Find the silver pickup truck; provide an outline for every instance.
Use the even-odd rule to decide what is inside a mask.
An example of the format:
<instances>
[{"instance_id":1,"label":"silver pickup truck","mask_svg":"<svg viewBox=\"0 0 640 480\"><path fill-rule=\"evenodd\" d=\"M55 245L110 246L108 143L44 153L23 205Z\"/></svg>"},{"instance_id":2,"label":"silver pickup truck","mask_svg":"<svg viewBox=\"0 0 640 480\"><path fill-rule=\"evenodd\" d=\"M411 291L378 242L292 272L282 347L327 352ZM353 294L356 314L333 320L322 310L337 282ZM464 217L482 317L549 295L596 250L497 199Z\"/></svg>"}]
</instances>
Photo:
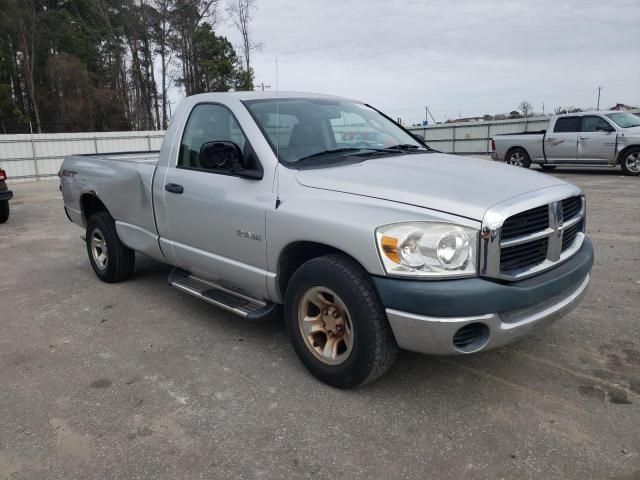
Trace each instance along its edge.
<instances>
[{"instance_id":1,"label":"silver pickup truck","mask_svg":"<svg viewBox=\"0 0 640 480\"><path fill-rule=\"evenodd\" d=\"M511 343L537 327L558 318L575 307L586 291L593 262L593 246L585 234L586 202L580 189L554 177L490 162L437 153L370 105L342 98L311 94L241 92L202 94L185 99L174 114L159 153L146 152L105 155L78 155L66 157L59 172L66 213L71 221L84 228L89 261L96 275L105 282L123 281L134 273L135 251L175 266L168 280L173 287L247 319L263 320L283 312L290 339L299 358L316 377L329 384L347 389L375 379L390 367L399 348L430 354L468 354Z\"/></svg>"},{"instance_id":2,"label":"silver pickup truck","mask_svg":"<svg viewBox=\"0 0 640 480\"><path fill-rule=\"evenodd\" d=\"M538 164L544 169L552 169L559 165L620 166L626 175L640 176L640 117L627 112L617 111L594 111L569 114L551 117L547 131L497 135L492 138L492 156L494 160L504 161L512 165L528 168L532 164Z\"/></svg>"}]
</instances>

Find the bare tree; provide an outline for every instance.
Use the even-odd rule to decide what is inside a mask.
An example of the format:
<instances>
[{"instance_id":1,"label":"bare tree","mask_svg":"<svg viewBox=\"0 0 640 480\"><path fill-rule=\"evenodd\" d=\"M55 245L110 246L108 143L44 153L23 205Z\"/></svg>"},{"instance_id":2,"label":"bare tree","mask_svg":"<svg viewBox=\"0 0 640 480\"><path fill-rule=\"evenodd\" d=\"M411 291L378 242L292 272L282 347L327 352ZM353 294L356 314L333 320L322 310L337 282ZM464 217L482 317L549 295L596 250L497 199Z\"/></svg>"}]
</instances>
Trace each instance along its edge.
<instances>
[{"instance_id":1,"label":"bare tree","mask_svg":"<svg viewBox=\"0 0 640 480\"><path fill-rule=\"evenodd\" d=\"M519 108L519 109L523 114L525 118L527 117L529 112L531 112L533 107L532 107L531 103L525 100L520 103Z\"/></svg>"},{"instance_id":2,"label":"bare tree","mask_svg":"<svg viewBox=\"0 0 640 480\"><path fill-rule=\"evenodd\" d=\"M161 62L161 90L160 94L162 99L162 118L161 122L163 130L167 128L168 124L167 101L167 95L169 87L168 78L168 73L169 65L172 59L173 51L168 44L173 34L173 26L171 22L171 17L173 9L175 5L175 0L156 0L156 8L158 13L158 17L155 32L155 40L157 47L157 52L160 56Z\"/></svg>"},{"instance_id":3,"label":"bare tree","mask_svg":"<svg viewBox=\"0 0 640 480\"><path fill-rule=\"evenodd\" d=\"M231 21L242 36L242 52L244 59L244 65L246 72L251 72L251 52L260 47L260 44L254 43L251 36L250 29L250 24L252 17L252 10L256 9L256 4L255 0L229 0L227 7L227 13Z\"/></svg>"}]
</instances>

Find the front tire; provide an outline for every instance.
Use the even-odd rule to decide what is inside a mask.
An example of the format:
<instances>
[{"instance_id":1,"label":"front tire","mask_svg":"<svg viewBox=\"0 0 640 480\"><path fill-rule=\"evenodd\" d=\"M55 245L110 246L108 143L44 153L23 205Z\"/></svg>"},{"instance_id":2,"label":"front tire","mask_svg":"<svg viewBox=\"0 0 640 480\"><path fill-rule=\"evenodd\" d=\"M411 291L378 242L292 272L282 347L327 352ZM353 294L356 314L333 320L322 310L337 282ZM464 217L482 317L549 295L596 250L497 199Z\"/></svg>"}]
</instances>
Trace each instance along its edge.
<instances>
[{"instance_id":1,"label":"front tire","mask_svg":"<svg viewBox=\"0 0 640 480\"><path fill-rule=\"evenodd\" d=\"M0 224L8 221L10 214L9 202L7 201L0 201Z\"/></svg>"},{"instance_id":2,"label":"front tire","mask_svg":"<svg viewBox=\"0 0 640 480\"><path fill-rule=\"evenodd\" d=\"M344 255L332 254L310 260L299 267L290 280L285 297L285 319L289 336L297 355L308 370L321 381L338 388L353 388L372 381L383 375L394 362L397 352L397 345L376 290L368 274L355 262Z\"/></svg>"},{"instance_id":3,"label":"front tire","mask_svg":"<svg viewBox=\"0 0 640 480\"><path fill-rule=\"evenodd\" d=\"M506 163L515 166L525 168L529 168L531 164L530 158L527 152L523 148L517 147L509 151L506 157Z\"/></svg>"},{"instance_id":4,"label":"front tire","mask_svg":"<svg viewBox=\"0 0 640 480\"><path fill-rule=\"evenodd\" d=\"M109 283L114 283L128 279L132 275L135 264L135 252L124 245L119 239L113 218L106 212L101 212L93 215L88 219L86 231L86 245L89 258L92 268L100 280Z\"/></svg>"},{"instance_id":5,"label":"front tire","mask_svg":"<svg viewBox=\"0 0 640 480\"><path fill-rule=\"evenodd\" d=\"M621 159L621 166L623 171L625 175L634 176L640 176L640 147L633 147L625 153L624 158Z\"/></svg>"}]
</instances>

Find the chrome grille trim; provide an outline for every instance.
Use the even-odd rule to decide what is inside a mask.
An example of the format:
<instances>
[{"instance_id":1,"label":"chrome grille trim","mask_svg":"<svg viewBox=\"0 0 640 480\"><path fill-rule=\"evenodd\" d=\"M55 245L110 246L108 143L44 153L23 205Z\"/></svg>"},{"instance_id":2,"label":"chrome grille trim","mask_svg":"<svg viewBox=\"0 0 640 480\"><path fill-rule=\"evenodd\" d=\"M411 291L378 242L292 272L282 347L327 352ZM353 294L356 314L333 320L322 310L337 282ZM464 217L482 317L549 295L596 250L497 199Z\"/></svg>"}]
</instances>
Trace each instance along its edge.
<instances>
[{"instance_id":1,"label":"chrome grille trim","mask_svg":"<svg viewBox=\"0 0 640 480\"><path fill-rule=\"evenodd\" d=\"M482 223L480 253L480 275L508 281L520 280L535 275L551 268L568 259L579 250L584 239L584 231L586 207L581 190L573 185L566 184L542 189L519 196L493 206L486 212ZM529 243L533 244L547 238L547 257L541 262L514 270L502 271L500 267L501 249ZM506 220L513 216L546 205L548 206L549 218L549 226L542 230L503 240L501 239L502 227ZM563 219L563 201L576 196L582 199L580 208L577 214L571 218ZM582 221L581 228L572 243L563 249L563 231Z\"/></svg>"}]
</instances>

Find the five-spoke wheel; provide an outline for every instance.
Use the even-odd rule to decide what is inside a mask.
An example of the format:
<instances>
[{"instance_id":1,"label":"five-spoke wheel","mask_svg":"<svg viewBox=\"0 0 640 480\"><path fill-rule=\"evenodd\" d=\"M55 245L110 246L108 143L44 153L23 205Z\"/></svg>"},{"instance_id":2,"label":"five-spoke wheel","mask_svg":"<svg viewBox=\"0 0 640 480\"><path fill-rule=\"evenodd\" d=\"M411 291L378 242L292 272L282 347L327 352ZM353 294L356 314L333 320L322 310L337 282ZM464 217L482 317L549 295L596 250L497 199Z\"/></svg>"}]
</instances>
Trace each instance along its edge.
<instances>
[{"instance_id":1,"label":"five-spoke wheel","mask_svg":"<svg viewBox=\"0 0 640 480\"><path fill-rule=\"evenodd\" d=\"M329 365L336 365L344 362L352 352L354 339L354 334L351 317L345 304L337 294L328 288L319 286L315 286L306 291L299 302L298 319L301 334L307 347L319 360Z\"/></svg>"}]
</instances>

